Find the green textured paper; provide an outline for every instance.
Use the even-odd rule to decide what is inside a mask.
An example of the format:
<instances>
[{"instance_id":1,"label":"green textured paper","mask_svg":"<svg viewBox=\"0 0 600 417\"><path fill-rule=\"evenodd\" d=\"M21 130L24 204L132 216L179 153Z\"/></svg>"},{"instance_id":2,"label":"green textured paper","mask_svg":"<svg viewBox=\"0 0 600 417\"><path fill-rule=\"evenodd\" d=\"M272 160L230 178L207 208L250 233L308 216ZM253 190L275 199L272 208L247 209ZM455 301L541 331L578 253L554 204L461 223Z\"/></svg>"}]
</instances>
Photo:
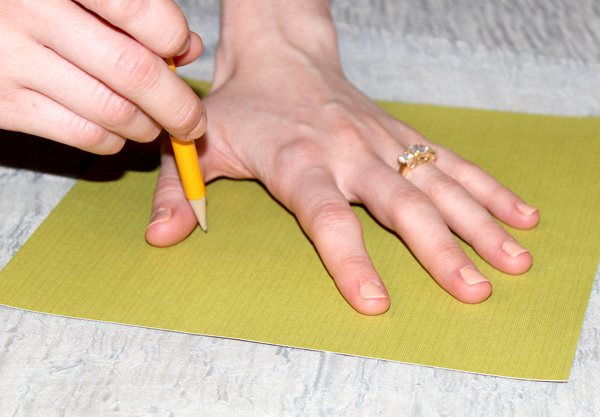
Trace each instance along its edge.
<instances>
[{"instance_id":1,"label":"green textured paper","mask_svg":"<svg viewBox=\"0 0 600 417\"><path fill-rule=\"evenodd\" d=\"M600 193L597 158L600 153L600 119L552 117L392 103L382 103L383 107L433 140L478 163L540 210L542 219L538 228L528 231L509 230L534 256L534 267L523 276L510 276L494 270L464 245L480 269L492 280L494 291L490 299L479 305L461 304L441 289L418 263L397 236L378 225L361 207L354 208L363 223L367 248L392 297L391 310L379 317L360 316L344 301L294 217L271 198L259 184L251 181L218 180L207 187L209 233L197 230L182 243L170 248L153 248L143 240L157 173L130 171L113 181L79 181L0 274L0 303L15 307L61 315L256 341L512 377L545 380L567 380L599 258ZM415 222L428 221L415 214Z\"/></svg>"}]
</instances>

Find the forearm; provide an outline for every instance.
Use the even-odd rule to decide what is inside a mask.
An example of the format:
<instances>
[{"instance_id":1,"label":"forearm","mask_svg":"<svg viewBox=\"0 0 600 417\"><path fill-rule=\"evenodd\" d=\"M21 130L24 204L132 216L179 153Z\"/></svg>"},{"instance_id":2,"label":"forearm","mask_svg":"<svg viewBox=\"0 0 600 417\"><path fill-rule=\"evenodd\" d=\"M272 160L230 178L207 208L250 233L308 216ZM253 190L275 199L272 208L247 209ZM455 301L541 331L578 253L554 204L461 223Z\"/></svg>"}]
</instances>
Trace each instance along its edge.
<instances>
[{"instance_id":1,"label":"forearm","mask_svg":"<svg viewBox=\"0 0 600 417\"><path fill-rule=\"evenodd\" d=\"M339 66L336 31L331 17L329 0L221 0L221 34L216 67L225 68L238 68L242 65L268 61L270 57L281 58L281 47L288 47L288 50L294 49L319 62ZM222 73L227 71L216 71Z\"/></svg>"}]
</instances>

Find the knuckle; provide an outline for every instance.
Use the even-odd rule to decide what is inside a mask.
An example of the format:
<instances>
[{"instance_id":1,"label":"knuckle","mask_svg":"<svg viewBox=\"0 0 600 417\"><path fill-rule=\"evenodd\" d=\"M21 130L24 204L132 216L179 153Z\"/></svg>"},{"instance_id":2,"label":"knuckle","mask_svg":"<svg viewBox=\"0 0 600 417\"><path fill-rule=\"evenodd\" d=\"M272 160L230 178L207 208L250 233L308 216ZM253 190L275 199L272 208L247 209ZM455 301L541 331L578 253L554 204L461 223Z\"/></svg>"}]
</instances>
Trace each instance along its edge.
<instances>
[{"instance_id":1,"label":"knuckle","mask_svg":"<svg viewBox=\"0 0 600 417\"><path fill-rule=\"evenodd\" d=\"M155 6L146 0L96 0L96 10L98 10L99 15L118 27L125 27L131 24L131 22L137 22L146 25L150 25L153 23L149 20L154 15L150 12L150 8ZM161 16L168 16L169 22L163 22L167 32L163 33L153 41L153 50L160 55L166 57L173 56L182 50L185 44L189 35L189 30L187 22L183 13L179 7L170 7L169 10L161 14Z\"/></svg>"},{"instance_id":2,"label":"knuckle","mask_svg":"<svg viewBox=\"0 0 600 417\"><path fill-rule=\"evenodd\" d=\"M170 125L174 131L185 133L190 133L199 123L204 109L199 98L197 96L193 95L191 100L180 100L183 104L171 119L173 121Z\"/></svg>"},{"instance_id":3,"label":"knuckle","mask_svg":"<svg viewBox=\"0 0 600 417\"><path fill-rule=\"evenodd\" d=\"M137 127L131 135L127 135L127 139L137 142L142 143L148 143L153 141L158 138L158 137L162 131L161 128L155 126L151 124L151 125L147 126Z\"/></svg>"},{"instance_id":4,"label":"knuckle","mask_svg":"<svg viewBox=\"0 0 600 417\"><path fill-rule=\"evenodd\" d=\"M390 190L390 195L389 200L392 207L401 207L408 212L409 211L419 211L431 205L431 201L423 192L416 188L412 187L407 187L406 185L398 183L393 186Z\"/></svg>"},{"instance_id":5,"label":"knuckle","mask_svg":"<svg viewBox=\"0 0 600 417\"><path fill-rule=\"evenodd\" d=\"M477 174L481 172L481 168L475 163L466 159L462 159L457 165L454 169L452 174L455 179L462 184L469 184L473 178L477 178Z\"/></svg>"},{"instance_id":6,"label":"knuckle","mask_svg":"<svg viewBox=\"0 0 600 417\"><path fill-rule=\"evenodd\" d=\"M464 252L455 240L441 240L433 243L429 252L434 255L425 260L421 260L423 263L426 269L431 270L436 269L434 265L452 265L456 259L465 256Z\"/></svg>"},{"instance_id":7,"label":"knuckle","mask_svg":"<svg viewBox=\"0 0 600 417\"><path fill-rule=\"evenodd\" d=\"M189 30L182 13L178 19L183 21L169 25L169 31L161 39L161 44L157 45L157 53L164 57L172 57L181 52L185 45L189 36Z\"/></svg>"},{"instance_id":8,"label":"knuckle","mask_svg":"<svg viewBox=\"0 0 600 417\"><path fill-rule=\"evenodd\" d=\"M514 194L508 187L504 185L494 178L490 178L486 184L487 199L484 198L484 202L483 200L481 204L485 205L489 204L493 201L502 201L505 199L510 199Z\"/></svg>"},{"instance_id":9,"label":"knuckle","mask_svg":"<svg viewBox=\"0 0 600 417\"><path fill-rule=\"evenodd\" d=\"M335 263L350 276L355 275L360 275L362 271L368 270L372 270L373 266L372 262L367 255L354 253L349 253L345 250L339 252L335 258Z\"/></svg>"},{"instance_id":10,"label":"knuckle","mask_svg":"<svg viewBox=\"0 0 600 417\"><path fill-rule=\"evenodd\" d=\"M109 126L120 127L132 122L136 114L136 108L130 101L112 91L104 86L100 86L97 91L96 95L97 105L99 115Z\"/></svg>"},{"instance_id":11,"label":"knuckle","mask_svg":"<svg viewBox=\"0 0 600 417\"><path fill-rule=\"evenodd\" d=\"M78 116L73 119L71 126L71 130L74 136L74 146L82 149L101 154L113 154L119 152L122 147L122 141L118 141L110 140L110 133L105 129L93 122Z\"/></svg>"},{"instance_id":12,"label":"knuckle","mask_svg":"<svg viewBox=\"0 0 600 417\"><path fill-rule=\"evenodd\" d=\"M151 124L147 131L145 132L135 139L138 142L144 143L148 143L153 141L157 139L162 131L162 128L155 125L156 124Z\"/></svg>"},{"instance_id":13,"label":"knuckle","mask_svg":"<svg viewBox=\"0 0 600 417\"><path fill-rule=\"evenodd\" d=\"M461 190L462 188L456 180L448 176L444 175L438 175L436 179L429 184L429 193L431 194L431 198L434 200L439 196L444 196L450 193L455 193Z\"/></svg>"},{"instance_id":14,"label":"knuckle","mask_svg":"<svg viewBox=\"0 0 600 417\"><path fill-rule=\"evenodd\" d=\"M166 200L181 196L182 190L181 181L178 176L175 172L167 174L162 173L157 182L156 190L154 195L155 199Z\"/></svg>"},{"instance_id":15,"label":"knuckle","mask_svg":"<svg viewBox=\"0 0 600 417\"><path fill-rule=\"evenodd\" d=\"M321 149L315 142L309 139L301 138L296 138L278 149L275 156L275 161L278 161L279 170L288 172L291 170L306 170L315 165L321 158Z\"/></svg>"},{"instance_id":16,"label":"knuckle","mask_svg":"<svg viewBox=\"0 0 600 417\"><path fill-rule=\"evenodd\" d=\"M496 220L492 218L488 219L478 223L477 227L472 229L473 236L465 236L465 238L472 246L479 247L489 241L491 236L498 236L498 232L504 233L504 230Z\"/></svg>"},{"instance_id":17,"label":"knuckle","mask_svg":"<svg viewBox=\"0 0 600 417\"><path fill-rule=\"evenodd\" d=\"M354 220L354 213L348 203L336 200L325 199L312 207L308 214L308 218L312 219L314 227L318 230L323 227L327 227L330 229L345 228L348 222Z\"/></svg>"},{"instance_id":18,"label":"knuckle","mask_svg":"<svg viewBox=\"0 0 600 417\"><path fill-rule=\"evenodd\" d=\"M110 155L115 154L121 151L123 148L125 144L126 140L123 138L118 137L111 141L111 142L108 146L104 146L104 147L101 152L106 155Z\"/></svg>"},{"instance_id":19,"label":"knuckle","mask_svg":"<svg viewBox=\"0 0 600 417\"><path fill-rule=\"evenodd\" d=\"M97 9L100 15L118 26L123 23L129 21L138 17L143 10L145 2L144 0L98 0L97 5Z\"/></svg>"},{"instance_id":20,"label":"knuckle","mask_svg":"<svg viewBox=\"0 0 600 417\"><path fill-rule=\"evenodd\" d=\"M261 169L263 176L273 189L276 194L281 196L286 201L292 202L296 200L295 195L295 190L299 180L306 177L307 173L319 174L318 169L319 163L322 159L321 150L317 144L310 140L303 138L298 138L290 141L277 149L272 160L272 170L267 167Z\"/></svg>"},{"instance_id":21,"label":"knuckle","mask_svg":"<svg viewBox=\"0 0 600 417\"><path fill-rule=\"evenodd\" d=\"M366 151L368 140L364 133L363 128L365 124L372 124L375 126L369 126L369 132L378 138L389 137L388 133L379 131L377 126L376 126L370 121L363 121L359 124L355 121L348 120L348 116L344 117L338 117L335 123L335 127L330 135L332 142L338 144L344 149L347 154L359 154Z\"/></svg>"},{"instance_id":22,"label":"knuckle","mask_svg":"<svg viewBox=\"0 0 600 417\"><path fill-rule=\"evenodd\" d=\"M117 83L117 91L122 91L127 96L135 96L140 89L152 87L156 81L159 70L157 58L151 53L140 45L133 45L125 48L116 54L116 58L114 62L114 69L115 79Z\"/></svg>"},{"instance_id":23,"label":"knuckle","mask_svg":"<svg viewBox=\"0 0 600 417\"><path fill-rule=\"evenodd\" d=\"M106 131L98 125L84 118L78 116L73 119L71 126L74 135L79 144L88 147L95 147L101 144L106 138Z\"/></svg>"},{"instance_id":24,"label":"knuckle","mask_svg":"<svg viewBox=\"0 0 600 417\"><path fill-rule=\"evenodd\" d=\"M344 121L339 123L334 133L334 137L351 143L352 142L361 141L362 137L361 133L358 127L353 123L348 122Z\"/></svg>"}]
</instances>

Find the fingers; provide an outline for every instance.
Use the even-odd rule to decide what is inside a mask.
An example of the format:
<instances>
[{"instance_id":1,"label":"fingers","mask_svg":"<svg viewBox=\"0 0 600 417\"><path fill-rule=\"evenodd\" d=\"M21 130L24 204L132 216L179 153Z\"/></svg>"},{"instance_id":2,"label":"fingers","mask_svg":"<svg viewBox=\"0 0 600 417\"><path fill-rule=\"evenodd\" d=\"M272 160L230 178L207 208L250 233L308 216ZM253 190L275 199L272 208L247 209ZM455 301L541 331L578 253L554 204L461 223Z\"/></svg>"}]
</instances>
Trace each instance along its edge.
<instances>
[{"instance_id":1,"label":"fingers","mask_svg":"<svg viewBox=\"0 0 600 417\"><path fill-rule=\"evenodd\" d=\"M491 284L478 270L460 246L448 228L444 219L428 196L384 163L375 163L370 167L362 170L361 178L355 180L360 189L359 196L368 209L385 225L398 233L410 248L416 257L438 283L443 288L460 301L468 303L478 303L488 298L492 290Z\"/></svg>"},{"instance_id":2,"label":"fingers","mask_svg":"<svg viewBox=\"0 0 600 417\"><path fill-rule=\"evenodd\" d=\"M387 128L391 132L406 145L411 145L420 142L432 147L438 151L438 158L435 165L447 175L454 179L472 195L475 200L488 210L497 218L511 226L521 229L528 229L536 226L539 221L539 214L537 209L527 204L511 190L504 186L497 180L475 164L463 158L446 148L432 142L425 138L417 131L411 127L392 118L386 118L384 122ZM387 151L379 156L390 166L394 168L398 167L397 157L392 159L393 152ZM398 154L404 151L404 145Z\"/></svg>"},{"instance_id":3,"label":"fingers","mask_svg":"<svg viewBox=\"0 0 600 417\"><path fill-rule=\"evenodd\" d=\"M363 314L370 315L381 314L388 310L390 303L389 296L367 253L363 240L361 224L343 195L340 192L329 175L321 170L316 169L308 173L295 184L293 196L289 208L294 212L303 228L315 245L327 269L333 278L341 294L354 309Z\"/></svg>"},{"instance_id":4,"label":"fingers","mask_svg":"<svg viewBox=\"0 0 600 417\"><path fill-rule=\"evenodd\" d=\"M37 40L91 76L101 81L116 93L137 105L141 110L176 137L182 140L194 139L200 137L206 129L205 109L199 99L189 87L164 63L163 59L127 35L107 25L97 16L90 13L70 2L60 2L35 13L46 13L52 16L61 15L61 25L57 26L53 19L41 19L35 33ZM164 30L159 28L168 23L169 19L159 20L145 29L154 37L159 38L154 32ZM129 1L133 5L143 4L149 16L156 12L149 10L157 7L160 11L163 1L149 3ZM108 1L101 4L113 4Z\"/></svg>"},{"instance_id":5,"label":"fingers","mask_svg":"<svg viewBox=\"0 0 600 417\"><path fill-rule=\"evenodd\" d=\"M495 217L512 226L521 229L529 229L536 226L539 222L539 213L537 209L527 204L513 192L475 164L447 150L442 148L438 159L437 166L454 179L471 194L474 198L491 212Z\"/></svg>"},{"instance_id":6,"label":"fingers","mask_svg":"<svg viewBox=\"0 0 600 417\"><path fill-rule=\"evenodd\" d=\"M62 58L52 51L37 45L29 45L30 50L35 50L35 54L29 54L18 64L28 66L38 66L41 71L34 73L21 71L14 74L14 78L17 82L33 92L37 92L53 100L80 117L93 123L106 130L105 135L113 134L140 142L148 142L154 140L162 129L155 121L147 116L140 108L105 85ZM86 138L78 138L73 134L72 145L88 150L92 149L85 146Z\"/></svg>"},{"instance_id":7,"label":"fingers","mask_svg":"<svg viewBox=\"0 0 600 417\"><path fill-rule=\"evenodd\" d=\"M184 193L169 139L165 138L162 146L161 167L152 203L152 215L146 230L146 239L150 244L161 247L173 245L181 241L191 233L197 225L197 219Z\"/></svg>"},{"instance_id":8,"label":"fingers","mask_svg":"<svg viewBox=\"0 0 600 417\"><path fill-rule=\"evenodd\" d=\"M512 274L519 274L528 270L532 263L532 258L528 251L520 245L516 241L479 202L475 200L464 187L431 164L422 164L410 172L406 177L429 197L440 213L445 223L458 235L468 243L487 261L496 268L504 272Z\"/></svg>"},{"instance_id":9,"label":"fingers","mask_svg":"<svg viewBox=\"0 0 600 417\"><path fill-rule=\"evenodd\" d=\"M174 62L176 66L184 66L193 62L200 56L203 51L203 44L202 40L199 35L191 31L190 38L191 39L189 48L184 52L180 53L177 57L174 58Z\"/></svg>"},{"instance_id":10,"label":"fingers","mask_svg":"<svg viewBox=\"0 0 600 417\"><path fill-rule=\"evenodd\" d=\"M10 101L0 103L0 112L7 112L0 119L2 126L8 129L43 137L98 154L115 154L124 146L125 138L110 132L97 124L81 117L45 96L31 90L21 89L11 95Z\"/></svg>"},{"instance_id":11,"label":"fingers","mask_svg":"<svg viewBox=\"0 0 600 417\"><path fill-rule=\"evenodd\" d=\"M52 67L44 67L45 59L56 54L29 39L12 26L0 24L0 60L5 64L0 67L0 128L15 130L44 137L96 153L107 154L118 152L124 144L124 136L106 130L100 125L70 110L43 93L39 92L27 83L27 79L36 79L45 77L45 71L52 71ZM58 84L56 79L50 79L44 84L53 85ZM9 21L18 26L20 20L14 19ZM60 77L64 79L67 74L59 72Z\"/></svg>"},{"instance_id":12,"label":"fingers","mask_svg":"<svg viewBox=\"0 0 600 417\"><path fill-rule=\"evenodd\" d=\"M186 20L180 8L171 0L75 0L80 4L100 16L113 25L121 29L154 53L164 58L170 58L185 52L190 47L190 31Z\"/></svg>"}]
</instances>

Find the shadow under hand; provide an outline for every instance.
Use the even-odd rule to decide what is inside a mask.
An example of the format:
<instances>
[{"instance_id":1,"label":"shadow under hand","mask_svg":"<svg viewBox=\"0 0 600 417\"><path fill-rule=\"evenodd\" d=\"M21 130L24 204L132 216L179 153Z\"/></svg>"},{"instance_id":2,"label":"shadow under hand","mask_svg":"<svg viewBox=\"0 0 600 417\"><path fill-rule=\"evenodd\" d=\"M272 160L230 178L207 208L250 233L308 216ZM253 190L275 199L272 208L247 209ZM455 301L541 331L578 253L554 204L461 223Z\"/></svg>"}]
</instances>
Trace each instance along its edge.
<instances>
[{"instance_id":1,"label":"shadow under hand","mask_svg":"<svg viewBox=\"0 0 600 417\"><path fill-rule=\"evenodd\" d=\"M113 155L97 156L95 161L91 166L80 178L90 181L113 181L119 179L126 171L149 172L155 170L160 164L160 143L166 133L163 131L158 138L149 143L140 143L128 141L120 152Z\"/></svg>"},{"instance_id":2,"label":"shadow under hand","mask_svg":"<svg viewBox=\"0 0 600 417\"><path fill-rule=\"evenodd\" d=\"M151 171L157 168L160 162L160 139L164 133L156 140L150 143L144 144L128 141L120 152L114 155L99 156L79 149L38 137L18 132L0 130L0 165L13 168L39 172L78 179L84 179L92 181L110 181L118 179L127 171Z\"/></svg>"},{"instance_id":3,"label":"shadow under hand","mask_svg":"<svg viewBox=\"0 0 600 417\"><path fill-rule=\"evenodd\" d=\"M97 156L69 146L24 133L0 130L0 165L13 168L39 172L74 178L79 178L91 165Z\"/></svg>"}]
</instances>

